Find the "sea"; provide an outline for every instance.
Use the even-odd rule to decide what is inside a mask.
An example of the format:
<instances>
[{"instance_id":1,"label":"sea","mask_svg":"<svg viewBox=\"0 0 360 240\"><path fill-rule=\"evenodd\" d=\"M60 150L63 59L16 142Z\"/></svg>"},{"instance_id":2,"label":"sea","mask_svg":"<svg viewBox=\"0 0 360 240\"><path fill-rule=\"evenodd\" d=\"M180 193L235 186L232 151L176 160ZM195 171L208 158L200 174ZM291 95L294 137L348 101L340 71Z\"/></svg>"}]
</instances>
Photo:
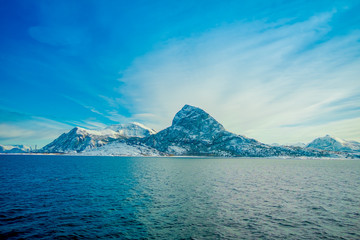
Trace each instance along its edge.
<instances>
[{"instance_id":1,"label":"sea","mask_svg":"<svg viewBox=\"0 0 360 240\"><path fill-rule=\"evenodd\" d=\"M175 157L119 157L36 155L0 155L0 239L360 239L360 161L356 160L229 158Z\"/></svg>"}]
</instances>

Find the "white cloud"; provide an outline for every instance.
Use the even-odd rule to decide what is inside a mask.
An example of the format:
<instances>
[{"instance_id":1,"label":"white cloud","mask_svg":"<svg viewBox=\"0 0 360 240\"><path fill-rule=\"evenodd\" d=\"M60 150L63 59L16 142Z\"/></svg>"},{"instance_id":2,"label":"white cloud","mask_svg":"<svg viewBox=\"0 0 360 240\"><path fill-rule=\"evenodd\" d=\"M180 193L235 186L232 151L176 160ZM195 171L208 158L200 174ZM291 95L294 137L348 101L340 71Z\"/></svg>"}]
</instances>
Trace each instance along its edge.
<instances>
[{"instance_id":1,"label":"white cloud","mask_svg":"<svg viewBox=\"0 0 360 240\"><path fill-rule=\"evenodd\" d=\"M331 30L330 20L335 12L318 15L302 22L284 24L280 22L276 24L254 23L241 23L219 28L191 38L170 41L157 50L139 58L123 74L121 80L125 84L120 90L136 117L152 127L161 129L170 125L173 116L185 103L203 108L224 125L228 130L267 142L277 141L281 143L292 141L291 134L295 129L283 126L298 125L297 133L309 128L301 125L316 125L312 130L311 135L322 134L332 121L341 125L338 112L344 109L343 100L360 94L360 61L358 57L360 50L360 32L354 32L349 35L327 39L323 37ZM308 136L300 134L298 141L308 140ZM346 105L355 106L355 102L347 101ZM344 134L340 137L351 137L351 134ZM275 140L271 140L273 136L278 136ZM360 125L355 131L359 132Z\"/></svg>"},{"instance_id":2,"label":"white cloud","mask_svg":"<svg viewBox=\"0 0 360 240\"><path fill-rule=\"evenodd\" d=\"M2 144L12 145L15 144L22 144L34 147L35 143L39 148L49 143L56 138L61 134L68 131L72 126L63 123L40 117L31 117L31 118L21 121L5 123L0 123L0 139Z\"/></svg>"},{"instance_id":3,"label":"white cloud","mask_svg":"<svg viewBox=\"0 0 360 240\"><path fill-rule=\"evenodd\" d=\"M350 140L360 141L360 133L359 129L360 117L356 118L336 121L328 123L311 125L307 126L302 126L265 128L255 129L253 133L249 132L250 135L255 135L261 133L262 138L265 139L267 143L283 143L290 144L299 142L299 138L303 143L308 143L317 137L321 137L329 134L329 135L345 139ZM286 136L286 140L284 140L284 135Z\"/></svg>"},{"instance_id":4,"label":"white cloud","mask_svg":"<svg viewBox=\"0 0 360 240\"><path fill-rule=\"evenodd\" d=\"M0 126L0 136L3 138L15 138L26 137L30 137L34 135L35 133L34 131L26 129L20 128L14 125L6 123L1 123Z\"/></svg>"}]
</instances>

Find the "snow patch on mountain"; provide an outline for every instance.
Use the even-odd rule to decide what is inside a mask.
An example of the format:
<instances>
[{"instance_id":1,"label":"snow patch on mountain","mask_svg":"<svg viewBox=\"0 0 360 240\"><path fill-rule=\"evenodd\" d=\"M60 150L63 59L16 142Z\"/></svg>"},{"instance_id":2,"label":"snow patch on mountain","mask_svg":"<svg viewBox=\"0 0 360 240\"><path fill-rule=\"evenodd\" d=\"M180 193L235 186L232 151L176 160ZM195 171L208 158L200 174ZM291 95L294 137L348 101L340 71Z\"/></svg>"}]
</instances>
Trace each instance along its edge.
<instances>
[{"instance_id":1,"label":"snow patch on mountain","mask_svg":"<svg viewBox=\"0 0 360 240\"><path fill-rule=\"evenodd\" d=\"M91 149L87 149L81 153L79 154L81 155L92 156L159 156L163 155L158 151L145 145L139 144L130 144L124 141L125 142L115 142L96 148Z\"/></svg>"},{"instance_id":2,"label":"snow patch on mountain","mask_svg":"<svg viewBox=\"0 0 360 240\"><path fill-rule=\"evenodd\" d=\"M107 130L113 131L118 134L125 137L129 138L130 137L146 137L153 134L156 134L156 131L142 124L135 122L127 124L119 124L108 126L108 127L104 129L104 131Z\"/></svg>"}]
</instances>

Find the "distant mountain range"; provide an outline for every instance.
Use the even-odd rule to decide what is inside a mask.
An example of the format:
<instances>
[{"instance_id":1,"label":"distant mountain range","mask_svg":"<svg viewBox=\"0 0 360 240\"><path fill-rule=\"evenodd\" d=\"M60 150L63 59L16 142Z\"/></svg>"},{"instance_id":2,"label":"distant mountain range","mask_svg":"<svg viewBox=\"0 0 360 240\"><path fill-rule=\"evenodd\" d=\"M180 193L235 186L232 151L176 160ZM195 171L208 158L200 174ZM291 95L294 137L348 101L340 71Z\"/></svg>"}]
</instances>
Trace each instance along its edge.
<instances>
[{"instance_id":1,"label":"distant mountain range","mask_svg":"<svg viewBox=\"0 0 360 240\"><path fill-rule=\"evenodd\" d=\"M284 144L272 143L271 146L288 146L299 147L303 148L306 147L306 144L301 142L297 142L297 143L288 144Z\"/></svg>"},{"instance_id":2,"label":"distant mountain range","mask_svg":"<svg viewBox=\"0 0 360 240\"><path fill-rule=\"evenodd\" d=\"M102 130L89 130L77 127L68 132L63 134L52 142L37 152L46 153L78 153L84 155L108 155L149 156L169 155L180 156L215 156L238 157L283 157L287 156L294 157L360 157L360 143L352 141L352 142L336 139L329 136L318 138L304 147L294 146L274 146L265 144L253 139L226 131L224 127L211 116L200 108L194 107L186 104L175 116L170 127L158 132L143 125L138 123L112 125Z\"/></svg>"},{"instance_id":3,"label":"distant mountain range","mask_svg":"<svg viewBox=\"0 0 360 240\"><path fill-rule=\"evenodd\" d=\"M23 145L0 145L0 153L26 153L31 151L31 148L27 146Z\"/></svg>"},{"instance_id":4,"label":"distant mountain range","mask_svg":"<svg viewBox=\"0 0 360 240\"><path fill-rule=\"evenodd\" d=\"M334 137L329 136L331 135L325 135L327 136L317 138L315 139L311 142L307 144L299 142L294 144L289 144L281 145L276 143L270 144L273 146L294 146L304 148L309 148L322 150L334 152L355 153L359 153L360 155L360 143L355 141L348 141L340 138Z\"/></svg>"}]
</instances>

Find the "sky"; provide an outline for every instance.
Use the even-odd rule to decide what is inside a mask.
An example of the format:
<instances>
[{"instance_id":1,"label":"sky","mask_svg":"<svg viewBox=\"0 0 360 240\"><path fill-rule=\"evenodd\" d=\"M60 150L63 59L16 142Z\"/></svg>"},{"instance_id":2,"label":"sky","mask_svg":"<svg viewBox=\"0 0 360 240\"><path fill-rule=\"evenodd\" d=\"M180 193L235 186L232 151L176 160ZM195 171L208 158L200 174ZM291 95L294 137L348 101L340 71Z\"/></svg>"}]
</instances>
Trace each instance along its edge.
<instances>
[{"instance_id":1,"label":"sky","mask_svg":"<svg viewBox=\"0 0 360 240\"><path fill-rule=\"evenodd\" d=\"M158 131L170 126L174 115L186 104L201 107L232 132L250 137L269 144L274 143L287 144L301 142L307 143L316 138L327 134L349 140L360 140L360 1L343 0L339 1L280 1L257 0L245 1L214 1L208 0L186 1L156 1L36 0L0 0L0 144L22 144L41 147L76 126L97 130L111 124L134 122L140 122Z\"/></svg>"}]
</instances>

